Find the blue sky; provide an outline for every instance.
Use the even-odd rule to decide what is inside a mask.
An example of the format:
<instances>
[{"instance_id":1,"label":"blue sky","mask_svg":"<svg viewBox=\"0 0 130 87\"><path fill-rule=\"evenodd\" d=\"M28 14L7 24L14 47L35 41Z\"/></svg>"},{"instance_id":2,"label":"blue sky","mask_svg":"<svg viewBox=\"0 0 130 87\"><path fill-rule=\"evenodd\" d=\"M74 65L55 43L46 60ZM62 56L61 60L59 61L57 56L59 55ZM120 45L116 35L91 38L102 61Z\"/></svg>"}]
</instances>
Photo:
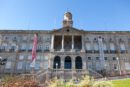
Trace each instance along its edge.
<instances>
[{"instance_id":1,"label":"blue sky","mask_svg":"<svg viewBox=\"0 0 130 87\"><path fill-rule=\"evenodd\" d=\"M0 0L0 28L1 30L5 29L22 30L36 30L34 29L43 30L48 30L60 28L62 27L63 14L67 11L73 12L72 13L73 15L74 27L81 29L87 30L89 31L93 30L100 31L130 31L130 0Z\"/></svg>"}]
</instances>

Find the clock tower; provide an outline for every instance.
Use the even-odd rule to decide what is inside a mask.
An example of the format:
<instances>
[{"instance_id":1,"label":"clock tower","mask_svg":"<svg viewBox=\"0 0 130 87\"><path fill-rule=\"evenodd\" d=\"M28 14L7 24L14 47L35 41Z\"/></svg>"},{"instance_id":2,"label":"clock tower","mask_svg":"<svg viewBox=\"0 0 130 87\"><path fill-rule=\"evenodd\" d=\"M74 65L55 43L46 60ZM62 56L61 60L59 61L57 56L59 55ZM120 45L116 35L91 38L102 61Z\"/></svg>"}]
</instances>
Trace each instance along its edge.
<instances>
[{"instance_id":1,"label":"clock tower","mask_svg":"<svg viewBox=\"0 0 130 87\"><path fill-rule=\"evenodd\" d=\"M73 25L72 14L70 12L66 12L64 15L63 23L63 27L72 27Z\"/></svg>"}]
</instances>

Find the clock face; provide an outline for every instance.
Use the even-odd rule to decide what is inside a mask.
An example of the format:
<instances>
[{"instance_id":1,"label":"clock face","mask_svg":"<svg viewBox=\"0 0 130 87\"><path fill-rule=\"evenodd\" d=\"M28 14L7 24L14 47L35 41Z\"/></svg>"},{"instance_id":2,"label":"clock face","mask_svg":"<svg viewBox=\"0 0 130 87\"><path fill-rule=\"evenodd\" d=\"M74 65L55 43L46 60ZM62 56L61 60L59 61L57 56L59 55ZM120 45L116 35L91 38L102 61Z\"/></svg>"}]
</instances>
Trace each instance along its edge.
<instances>
[{"instance_id":1,"label":"clock face","mask_svg":"<svg viewBox=\"0 0 130 87\"><path fill-rule=\"evenodd\" d=\"M69 20L69 18L66 14L64 17L64 20Z\"/></svg>"},{"instance_id":2,"label":"clock face","mask_svg":"<svg viewBox=\"0 0 130 87\"><path fill-rule=\"evenodd\" d=\"M71 20L72 18L70 14L65 14L64 16L64 20Z\"/></svg>"}]
</instances>

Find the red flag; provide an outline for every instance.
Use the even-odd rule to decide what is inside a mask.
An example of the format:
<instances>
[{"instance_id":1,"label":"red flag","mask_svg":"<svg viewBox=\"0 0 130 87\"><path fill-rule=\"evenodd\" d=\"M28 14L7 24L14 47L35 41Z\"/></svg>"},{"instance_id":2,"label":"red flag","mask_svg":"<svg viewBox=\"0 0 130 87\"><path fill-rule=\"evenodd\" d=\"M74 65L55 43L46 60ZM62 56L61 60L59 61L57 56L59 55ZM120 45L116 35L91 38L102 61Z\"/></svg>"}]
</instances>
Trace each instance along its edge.
<instances>
[{"instance_id":1,"label":"red flag","mask_svg":"<svg viewBox=\"0 0 130 87\"><path fill-rule=\"evenodd\" d=\"M34 34L33 46L32 51L32 60L31 67L35 67L36 54L37 44L38 43L37 34Z\"/></svg>"}]
</instances>

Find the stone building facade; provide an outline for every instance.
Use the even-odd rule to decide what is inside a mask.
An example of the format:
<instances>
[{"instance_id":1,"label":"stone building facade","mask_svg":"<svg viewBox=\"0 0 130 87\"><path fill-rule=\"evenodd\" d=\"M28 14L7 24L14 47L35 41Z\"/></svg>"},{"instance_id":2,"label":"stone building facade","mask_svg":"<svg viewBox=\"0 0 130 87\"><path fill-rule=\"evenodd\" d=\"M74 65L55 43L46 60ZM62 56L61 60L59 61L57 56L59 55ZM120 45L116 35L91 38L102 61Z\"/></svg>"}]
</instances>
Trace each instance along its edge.
<instances>
[{"instance_id":1,"label":"stone building facade","mask_svg":"<svg viewBox=\"0 0 130 87\"><path fill-rule=\"evenodd\" d=\"M37 71L42 69L43 70L49 69L53 70L57 70L59 72L64 73L65 71L70 72L79 73L77 72L82 73L85 71L94 70L92 71L98 72L103 69L105 69L110 76L122 74L130 74L130 32L120 31L87 31L79 29L74 28L73 26L72 13L68 12L64 14L63 27L59 29L47 30L1 30L0 33L0 55L2 58L6 58L8 59L6 65L2 66L0 66L0 73L8 73L12 74L23 73L29 73L31 69L30 67L31 59L31 54L33 42L33 37L34 33L38 33L38 41L37 52L36 65L35 70Z\"/></svg>"}]
</instances>

